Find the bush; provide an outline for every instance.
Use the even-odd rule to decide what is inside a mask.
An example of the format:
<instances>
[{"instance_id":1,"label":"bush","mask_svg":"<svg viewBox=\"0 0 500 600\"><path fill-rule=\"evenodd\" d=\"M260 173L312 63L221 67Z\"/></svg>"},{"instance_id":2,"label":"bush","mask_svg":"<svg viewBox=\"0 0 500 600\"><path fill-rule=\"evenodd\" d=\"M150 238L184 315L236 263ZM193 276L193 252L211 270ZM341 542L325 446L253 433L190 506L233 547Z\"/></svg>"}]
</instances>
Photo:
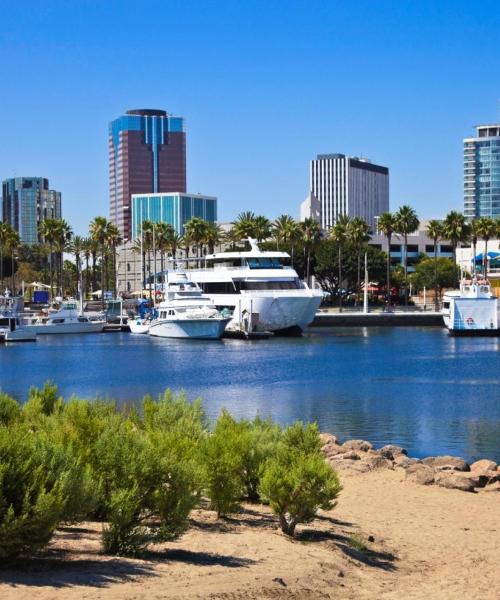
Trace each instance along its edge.
<instances>
[{"instance_id":1,"label":"bush","mask_svg":"<svg viewBox=\"0 0 500 600\"><path fill-rule=\"evenodd\" d=\"M6 394L0 391L0 425L9 425L14 422L19 420L21 416L21 409L19 404L12 398Z\"/></svg>"},{"instance_id":2,"label":"bush","mask_svg":"<svg viewBox=\"0 0 500 600\"><path fill-rule=\"evenodd\" d=\"M30 553L46 545L60 522L65 521L76 520L85 514L87 508L91 503L91 485L86 472L62 446L54 444L44 435L39 435L21 427L0 428L0 558L7 560L21 555Z\"/></svg>"},{"instance_id":3,"label":"bush","mask_svg":"<svg viewBox=\"0 0 500 600\"><path fill-rule=\"evenodd\" d=\"M109 525L103 528L102 539L104 553L133 556L141 554L148 544L147 530L140 525L141 501L136 487L129 489L123 489L113 492L107 506Z\"/></svg>"},{"instance_id":4,"label":"bush","mask_svg":"<svg viewBox=\"0 0 500 600\"><path fill-rule=\"evenodd\" d=\"M278 515L282 531L287 535L294 536L296 524L311 522L319 509L331 509L341 488L337 475L325 461L320 451L320 438L316 426L310 425L305 427L299 422L286 430L275 455L266 462L260 485L261 494L269 503L274 512Z\"/></svg>"},{"instance_id":5,"label":"bush","mask_svg":"<svg viewBox=\"0 0 500 600\"><path fill-rule=\"evenodd\" d=\"M206 483L206 491L210 501L211 508L215 510L218 518L226 515L238 509L240 499L244 491L243 472L243 457L245 448L244 431L244 424L236 422L229 413L223 410L216 423L214 430L207 440L204 447L204 459Z\"/></svg>"}]
</instances>

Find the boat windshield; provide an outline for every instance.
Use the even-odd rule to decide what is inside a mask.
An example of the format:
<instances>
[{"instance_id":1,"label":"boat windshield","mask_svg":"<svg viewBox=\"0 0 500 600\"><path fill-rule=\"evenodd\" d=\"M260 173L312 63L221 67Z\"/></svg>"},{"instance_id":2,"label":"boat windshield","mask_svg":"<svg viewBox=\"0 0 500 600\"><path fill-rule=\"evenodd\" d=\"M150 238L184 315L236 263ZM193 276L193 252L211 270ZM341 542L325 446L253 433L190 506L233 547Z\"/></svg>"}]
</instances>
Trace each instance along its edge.
<instances>
[{"instance_id":1,"label":"boat windshield","mask_svg":"<svg viewBox=\"0 0 500 600\"><path fill-rule=\"evenodd\" d=\"M279 258L262 257L258 258L251 257L246 259L247 264L250 269L281 269L283 266Z\"/></svg>"}]
</instances>

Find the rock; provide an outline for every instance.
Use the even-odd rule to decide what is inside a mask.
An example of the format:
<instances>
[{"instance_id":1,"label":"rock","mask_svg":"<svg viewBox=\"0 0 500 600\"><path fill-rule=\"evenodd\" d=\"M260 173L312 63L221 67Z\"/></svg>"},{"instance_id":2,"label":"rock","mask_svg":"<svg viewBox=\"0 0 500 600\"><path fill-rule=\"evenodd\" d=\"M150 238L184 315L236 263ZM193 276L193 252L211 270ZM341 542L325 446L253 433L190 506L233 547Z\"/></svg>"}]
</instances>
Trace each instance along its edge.
<instances>
[{"instance_id":1,"label":"rock","mask_svg":"<svg viewBox=\"0 0 500 600\"><path fill-rule=\"evenodd\" d=\"M394 458L395 467L400 467L404 469L405 469L415 464L421 464L419 460L418 459L410 458L404 455L399 455Z\"/></svg>"},{"instance_id":2,"label":"rock","mask_svg":"<svg viewBox=\"0 0 500 600\"><path fill-rule=\"evenodd\" d=\"M331 443L329 443L324 446L323 445L322 451L325 456L330 457L345 453L345 448L337 444Z\"/></svg>"},{"instance_id":3,"label":"rock","mask_svg":"<svg viewBox=\"0 0 500 600\"><path fill-rule=\"evenodd\" d=\"M452 473L442 472L436 474L435 479L435 483L440 486L450 489L455 489L469 492L473 492L475 487L474 482L472 477L465 476L460 474Z\"/></svg>"},{"instance_id":4,"label":"rock","mask_svg":"<svg viewBox=\"0 0 500 600\"><path fill-rule=\"evenodd\" d=\"M497 468L497 463L491 460L483 459L477 461L470 465L471 471L495 471Z\"/></svg>"},{"instance_id":5,"label":"rock","mask_svg":"<svg viewBox=\"0 0 500 600\"><path fill-rule=\"evenodd\" d=\"M348 452L343 451L345 452L344 453L337 456L340 458L344 460L360 460L360 455L352 450Z\"/></svg>"},{"instance_id":6,"label":"rock","mask_svg":"<svg viewBox=\"0 0 500 600\"><path fill-rule=\"evenodd\" d=\"M361 461L369 466L370 470L385 469L394 469L393 462L387 459L382 456L368 456L364 458Z\"/></svg>"},{"instance_id":7,"label":"rock","mask_svg":"<svg viewBox=\"0 0 500 600\"><path fill-rule=\"evenodd\" d=\"M487 492L500 492L500 481L496 481L494 482L489 484L484 487L482 491Z\"/></svg>"},{"instance_id":8,"label":"rock","mask_svg":"<svg viewBox=\"0 0 500 600\"><path fill-rule=\"evenodd\" d=\"M406 478L417 483L424 485L430 485L434 483L435 474L434 470L430 467L426 465L419 463L411 465L406 469Z\"/></svg>"},{"instance_id":9,"label":"rock","mask_svg":"<svg viewBox=\"0 0 500 600\"><path fill-rule=\"evenodd\" d=\"M287 587L287 585L285 581L282 578L278 577L274 577L272 581L279 584L284 587Z\"/></svg>"},{"instance_id":10,"label":"rock","mask_svg":"<svg viewBox=\"0 0 500 600\"><path fill-rule=\"evenodd\" d=\"M404 455L407 456L407 450L399 446L393 445L386 445L377 451L380 455L390 460L394 460L398 456Z\"/></svg>"},{"instance_id":11,"label":"rock","mask_svg":"<svg viewBox=\"0 0 500 600\"><path fill-rule=\"evenodd\" d=\"M320 436L321 441L323 445L332 444L338 444L338 440L337 436L334 435L329 433L321 433Z\"/></svg>"},{"instance_id":12,"label":"rock","mask_svg":"<svg viewBox=\"0 0 500 600\"><path fill-rule=\"evenodd\" d=\"M426 465L434 468L440 470L452 470L466 472L470 471L470 468L467 462L461 458L457 457L449 456L439 456L437 457L429 457L422 460L422 463Z\"/></svg>"},{"instance_id":13,"label":"rock","mask_svg":"<svg viewBox=\"0 0 500 600\"><path fill-rule=\"evenodd\" d=\"M375 539L373 535L369 535L368 538L368 542L373 543L375 542Z\"/></svg>"},{"instance_id":14,"label":"rock","mask_svg":"<svg viewBox=\"0 0 500 600\"><path fill-rule=\"evenodd\" d=\"M343 447L352 450L356 450L366 452L374 448L370 442L362 440L349 440L343 443Z\"/></svg>"}]
</instances>

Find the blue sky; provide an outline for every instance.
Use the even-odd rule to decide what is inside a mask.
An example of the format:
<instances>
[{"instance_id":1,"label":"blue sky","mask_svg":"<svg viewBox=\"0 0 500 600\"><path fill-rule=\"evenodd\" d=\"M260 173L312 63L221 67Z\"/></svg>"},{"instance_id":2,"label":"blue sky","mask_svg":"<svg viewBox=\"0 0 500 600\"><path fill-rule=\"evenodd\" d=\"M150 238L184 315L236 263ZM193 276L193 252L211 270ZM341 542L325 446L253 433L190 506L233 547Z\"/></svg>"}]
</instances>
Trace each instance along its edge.
<instances>
[{"instance_id":1,"label":"blue sky","mask_svg":"<svg viewBox=\"0 0 500 600\"><path fill-rule=\"evenodd\" d=\"M462 209L462 138L472 134L475 123L500 121L500 1L364 1L210 1L24 0L19 2L0 0L0 63L2 79L0 98L0 178L37 175L49 177L52 187L63 191L63 213L78 233L85 233L89 219L108 212L107 122L132 107L162 108L186 118L188 141L188 191L218 196L220 220L231 220L241 211L250 209L272 218L284 212L298 215L298 207L308 191L308 161L318 153L339 152L367 157L391 169L391 209L409 202L423 218L440 216L450 209Z\"/></svg>"}]
</instances>

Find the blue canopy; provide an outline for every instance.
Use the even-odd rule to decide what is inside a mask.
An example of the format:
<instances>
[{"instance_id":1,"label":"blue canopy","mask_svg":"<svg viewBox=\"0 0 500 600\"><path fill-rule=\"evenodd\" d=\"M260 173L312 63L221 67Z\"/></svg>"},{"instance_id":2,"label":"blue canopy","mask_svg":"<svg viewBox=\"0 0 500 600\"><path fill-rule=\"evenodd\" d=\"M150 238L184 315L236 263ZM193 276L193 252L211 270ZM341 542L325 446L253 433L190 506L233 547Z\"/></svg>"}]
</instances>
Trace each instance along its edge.
<instances>
[{"instance_id":1,"label":"blue canopy","mask_svg":"<svg viewBox=\"0 0 500 600\"><path fill-rule=\"evenodd\" d=\"M489 260L491 261L495 261L500 259L500 252L496 251L488 251L487 255ZM481 261L482 263L483 259L483 253L476 255L476 262Z\"/></svg>"}]
</instances>

